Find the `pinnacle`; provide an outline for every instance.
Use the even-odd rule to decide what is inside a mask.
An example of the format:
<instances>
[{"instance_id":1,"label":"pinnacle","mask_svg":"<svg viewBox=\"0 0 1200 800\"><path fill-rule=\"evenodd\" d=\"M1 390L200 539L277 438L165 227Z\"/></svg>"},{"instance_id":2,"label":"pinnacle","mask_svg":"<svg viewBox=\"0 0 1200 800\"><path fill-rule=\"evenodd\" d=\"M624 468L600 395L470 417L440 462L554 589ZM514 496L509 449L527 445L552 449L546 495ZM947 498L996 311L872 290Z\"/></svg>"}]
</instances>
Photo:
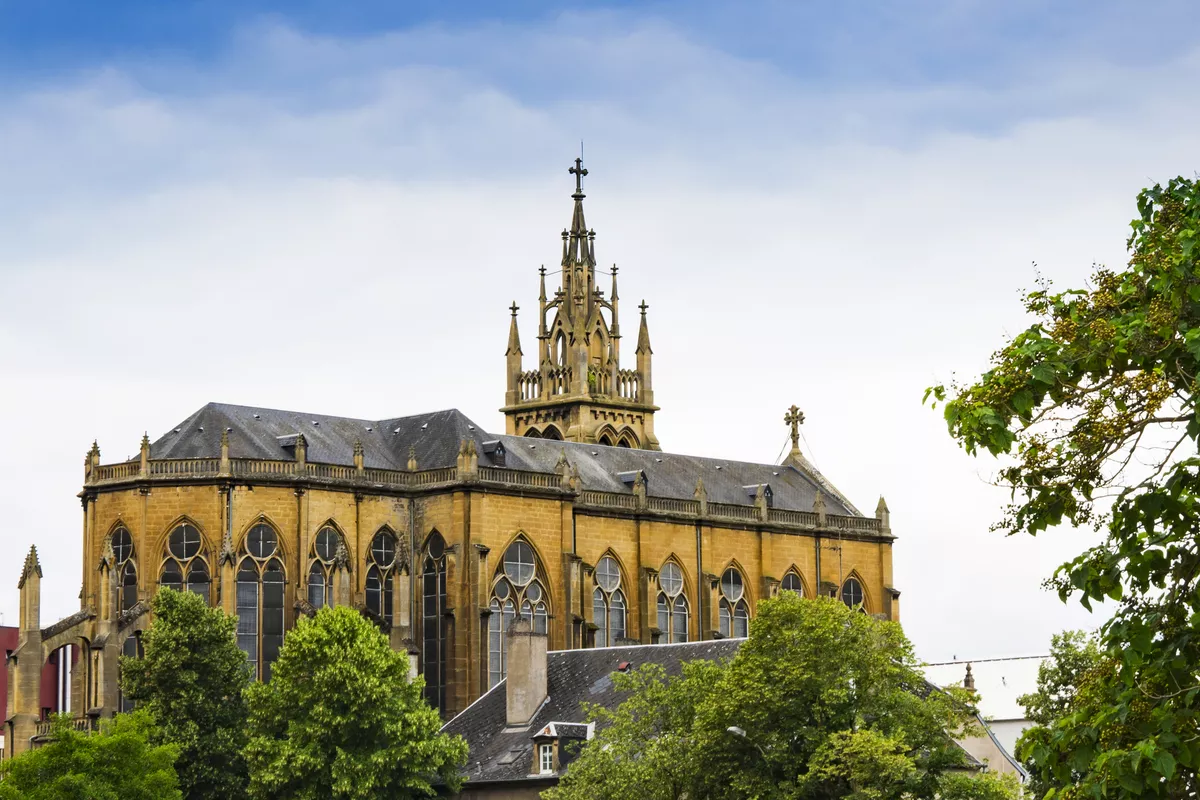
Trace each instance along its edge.
<instances>
[{"instance_id":1,"label":"pinnacle","mask_svg":"<svg viewBox=\"0 0 1200 800\"><path fill-rule=\"evenodd\" d=\"M37 577L42 578L42 570L35 545L31 545L30 550L26 557L21 576L18 585L18 589L23 588L26 581L32 574L36 573Z\"/></svg>"}]
</instances>

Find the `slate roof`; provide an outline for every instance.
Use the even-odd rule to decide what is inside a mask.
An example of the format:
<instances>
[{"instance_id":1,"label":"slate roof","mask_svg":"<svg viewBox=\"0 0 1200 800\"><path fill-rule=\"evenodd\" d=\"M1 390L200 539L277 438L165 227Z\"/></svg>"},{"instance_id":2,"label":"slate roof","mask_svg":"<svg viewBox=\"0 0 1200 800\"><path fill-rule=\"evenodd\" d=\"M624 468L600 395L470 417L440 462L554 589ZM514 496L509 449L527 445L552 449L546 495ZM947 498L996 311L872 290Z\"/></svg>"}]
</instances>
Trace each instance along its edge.
<instances>
[{"instance_id":1,"label":"slate roof","mask_svg":"<svg viewBox=\"0 0 1200 800\"><path fill-rule=\"evenodd\" d=\"M727 639L680 644L646 645L557 651L547 654L547 699L528 725L506 728L506 681L502 681L444 726L444 732L464 736L469 746L467 773L470 783L525 780L547 780L548 776L531 774L533 737L553 722L561 735L576 738L586 734L583 701L614 709L627 697L613 688L612 675L623 662L635 668L647 663L658 663L671 676L681 674L683 663L695 660L717 661L732 658L743 639Z\"/></svg>"},{"instance_id":2,"label":"slate roof","mask_svg":"<svg viewBox=\"0 0 1200 800\"><path fill-rule=\"evenodd\" d=\"M219 458L221 432L230 428L230 457L289 460L295 456L278 438L303 433L307 443L308 462L353 465L354 442L362 441L366 468L406 469L410 446L414 448L420 470L454 466L462 439L475 439L482 466L498 466L482 445L487 441L500 440L507 452L504 467L551 473L563 452L578 471L583 489L631 494L633 488L618 478L619 473L643 470L649 495L692 500L698 478L703 479L709 502L749 505L754 500L745 487L770 484L774 507L810 512L819 486L818 478L792 466L753 463L644 450L490 434L456 409L375 421L210 402L150 445L153 458ZM824 491L827 513L851 516L862 516L848 503L842 503L835 491Z\"/></svg>"}]
</instances>

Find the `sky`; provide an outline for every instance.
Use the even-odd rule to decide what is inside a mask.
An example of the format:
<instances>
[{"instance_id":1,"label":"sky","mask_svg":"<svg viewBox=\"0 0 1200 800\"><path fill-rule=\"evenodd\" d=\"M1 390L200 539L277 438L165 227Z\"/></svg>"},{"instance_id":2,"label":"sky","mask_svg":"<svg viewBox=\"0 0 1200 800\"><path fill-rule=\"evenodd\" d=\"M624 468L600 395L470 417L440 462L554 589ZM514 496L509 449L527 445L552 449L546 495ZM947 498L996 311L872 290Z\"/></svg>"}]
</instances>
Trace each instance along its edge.
<instances>
[{"instance_id":1,"label":"sky","mask_svg":"<svg viewBox=\"0 0 1200 800\"><path fill-rule=\"evenodd\" d=\"M787 437L783 411L795 402L806 412L803 449L827 477L867 512L883 494L891 510L902 621L920 656L931 661L1043 654L1052 633L1103 621L1040 588L1057 565L1092 542L1089 532L1055 530L1035 538L990 533L1007 495L989 483L996 463L963 455L921 397L929 384L977 376L997 347L1027 324L1019 298L1040 273L1061 286L1081 286L1096 263L1120 267L1138 189L1196 169L1200 60L1189 3L904 1L900 2L403 3L371 2L0 2L0 409L6 454L0 461L0 614L15 623L19 570L30 543L37 542L44 571L43 625L79 608L82 457L95 438L107 463L135 455L143 431L155 438L210 400L375 419L452 407L500 431L509 303L522 304L522 337L533 342L538 265L556 261L574 184L566 170L584 143L588 219L602 264L618 263L626 306L646 299L655 351L656 433L667 450L753 461L777 460Z\"/></svg>"}]
</instances>

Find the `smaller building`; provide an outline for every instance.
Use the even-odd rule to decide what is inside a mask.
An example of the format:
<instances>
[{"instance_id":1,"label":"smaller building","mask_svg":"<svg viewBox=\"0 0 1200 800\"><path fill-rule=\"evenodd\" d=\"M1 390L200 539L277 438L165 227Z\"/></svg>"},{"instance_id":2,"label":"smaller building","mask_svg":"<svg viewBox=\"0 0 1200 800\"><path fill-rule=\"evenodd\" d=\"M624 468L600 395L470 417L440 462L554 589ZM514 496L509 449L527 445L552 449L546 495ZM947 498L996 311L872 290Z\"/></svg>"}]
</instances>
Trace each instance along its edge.
<instances>
[{"instance_id":1,"label":"smaller building","mask_svg":"<svg viewBox=\"0 0 1200 800\"><path fill-rule=\"evenodd\" d=\"M960 686L977 692L979 715L985 727L982 735L960 742L967 751L995 771L1016 773L1023 781L1027 775L1015 756L1017 739L1031 724L1018 700L1020 696L1036 691L1038 671L1046 656L958 660L929 664L924 667L926 678L939 687Z\"/></svg>"},{"instance_id":2,"label":"smaller building","mask_svg":"<svg viewBox=\"0 0 1200 800\"><path fill-rule=\"evenodd\" d=\"M614 689L612 676L652 662L661 665L669 676L679 675L685 662L696 660L722 660L732 658L743 639L725 639L664 645L634 645L547 652L547 636L530 631L529 626L519 621L510 633L508 676L444 726L445 732L463 736L469 746L466 783L460 796L463 800L536 799L539 793L556 784L569 765L579 745L592 737L595 729L584 717L583 702L614 709L628 696Z\"/></svg>"},{"instance_id":3,"label":"smaller building","mask_svg":"<svg viewBox=\"0 0 1200 800\"><path fill-rule=\"evenodd\" d=\"M42 667L37 689L38 695L39 722L34 731L40 731L51 714L73 711L71 704L71 682L75 667L79 659L79 650L70 644L51 653ZM0 626L0 648L6 664L18 649L20 641L20 631L18 627ZM8 716L9 682L7 668L0 671L0 720L6 720ZM8 726L0 727L0 761L5 758L5 744Z\"/></svg>"}]
</instances>

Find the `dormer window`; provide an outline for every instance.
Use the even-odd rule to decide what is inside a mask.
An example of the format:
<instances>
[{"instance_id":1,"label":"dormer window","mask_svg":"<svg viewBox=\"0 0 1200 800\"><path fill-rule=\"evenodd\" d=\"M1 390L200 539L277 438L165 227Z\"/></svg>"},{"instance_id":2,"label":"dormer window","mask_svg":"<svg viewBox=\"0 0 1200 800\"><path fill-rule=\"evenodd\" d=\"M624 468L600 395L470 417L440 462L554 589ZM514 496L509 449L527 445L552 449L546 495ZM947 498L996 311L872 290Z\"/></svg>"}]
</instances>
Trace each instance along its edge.
<instances>
[{"instance_id":1,"label":"dormer window","mask_svg":"<svg viewBox=\"0 0 1200 800\"><path fill-rule=\"evenodd\" d=\"M501 440L490 440L482 443L482 450L491 460L494 466L502 467L506 466L506 451Z\"/></svg>"},{"instance_id":2,"label":"dormer window","mask_svg":"<svg viewBox=\"0 0 1200 800\"><path fill-rule=\"evenodd\" d=\"M773 491L770 484L764 483L762 484L756 484L748 485L743 487L752 505L756 500L759 491L761 487L767 507L773 507Z\"/></svg>"},{"instance_id":3,"label":"dormer window","mask_svg":"<svg viewBox=\"0 0 1200 800\"><path fill-rule=\"evenodd\" d=\"M554 773L554 763L553 744L549 743L539 744L539 773L545 775Z\"/></svg>"},{"instance_id":4,"label":"dormer window","mask_svg":"<svg viewBox=\"0 0 1200 800\"><path fill-rule=\"evenodd\" d=\"M275 437L281 448L294 452L299 435L298 433L292 433Z\"/></svg>"},{"instance_id":5,"label":"dormer window","mask_svg":"<svg viewBox=\"0 0 1200 800\"><path fill-rule=\"evenodd\" d=\"M640 475L643 485L648 485L647 477L644 470L630 470L632 471L619 472L617 476L622 483L632 488Z\"/></svg>"}]
</instances>

